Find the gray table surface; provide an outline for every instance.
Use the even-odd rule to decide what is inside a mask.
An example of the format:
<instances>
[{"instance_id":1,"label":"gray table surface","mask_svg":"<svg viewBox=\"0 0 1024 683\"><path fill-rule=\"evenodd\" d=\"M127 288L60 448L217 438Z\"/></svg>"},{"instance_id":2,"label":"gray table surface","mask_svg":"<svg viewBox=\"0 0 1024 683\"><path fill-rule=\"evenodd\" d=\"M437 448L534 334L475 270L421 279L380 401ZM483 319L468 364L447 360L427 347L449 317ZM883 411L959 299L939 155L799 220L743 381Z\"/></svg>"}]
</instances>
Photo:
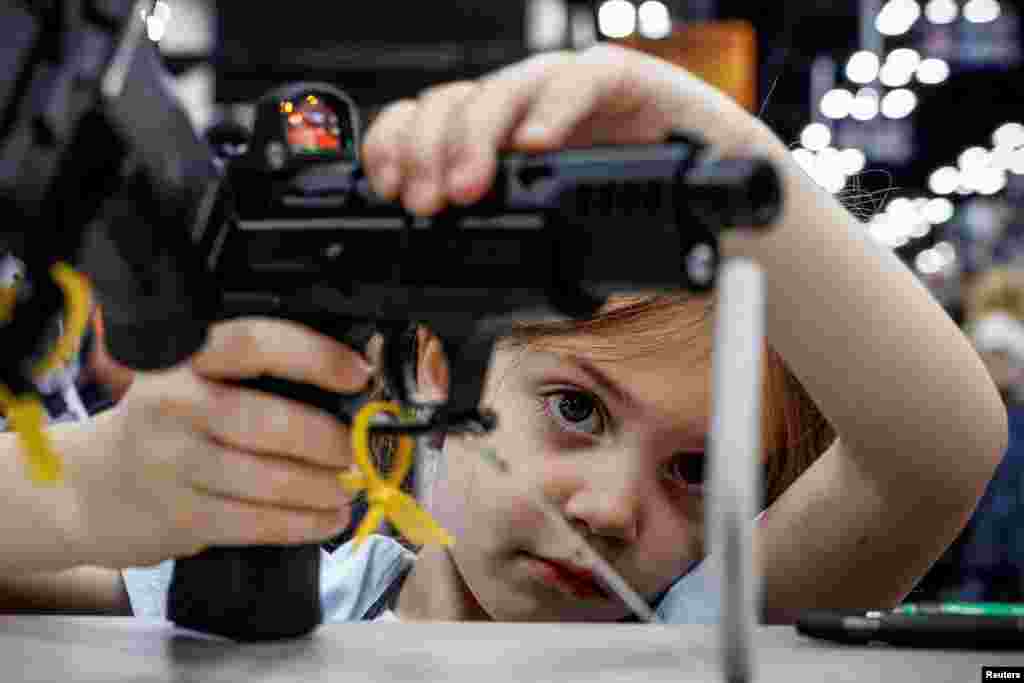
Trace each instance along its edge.
<instances>
[{"instance_id":1,"label":"gray table surface","mask_svg":"<svg viewBox=\"0 0 1024 683\"><path fill-rule=\"evenodd\" d=\"M271 643L243 644L211 639L158 619L104 617L0 616L0 681L64 682L242 682L455 681L482 683L549 681L560 683L607 681L722 681L715 646L715 630L710 627L613 624L576 624L362 623L325 625L304 639ZM826 644L801 637L789 626L759 628L755 681L914 681L972 683L981 680L981 666L1024 665L1024 653L891 649L884 646L851 647Z\"/></svg>"}]
</instances>

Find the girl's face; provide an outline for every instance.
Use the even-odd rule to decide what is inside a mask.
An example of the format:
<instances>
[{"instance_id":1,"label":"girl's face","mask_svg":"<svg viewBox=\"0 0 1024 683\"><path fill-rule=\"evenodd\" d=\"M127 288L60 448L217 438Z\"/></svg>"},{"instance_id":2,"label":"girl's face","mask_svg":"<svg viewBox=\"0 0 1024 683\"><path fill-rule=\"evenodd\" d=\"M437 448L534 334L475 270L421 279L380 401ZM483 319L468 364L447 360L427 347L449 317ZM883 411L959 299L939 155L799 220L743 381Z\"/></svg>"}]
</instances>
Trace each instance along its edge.
<instances>
[{"instance_id":1,"label":"girl's face","mask_svg":"<svg viewBox=\"0 0 1024 683\"><path fill-rule=\"evenodd\" d=\"M703 554L703 459L710 418L710 333L704 333L686 346L669 342L656 352L610 361L591 352L593 341L581 336L559 341L558 347L516 347L497 350L492 360L485 402L499 415L498 429L485 437L447 438L444 450L446 473L436 485L434 511L439 521L458 538L449 553L472 596L493 619L504 621L611 621L630 614L621 603L560 579L546 561L583 565L583 559L573 557L575 547L530 499L541 491L586 539L637 591L649 599L666 588ZM492 448L510 467L505 475L479 455L481 448Z\"/></svg>"}]
</instances>

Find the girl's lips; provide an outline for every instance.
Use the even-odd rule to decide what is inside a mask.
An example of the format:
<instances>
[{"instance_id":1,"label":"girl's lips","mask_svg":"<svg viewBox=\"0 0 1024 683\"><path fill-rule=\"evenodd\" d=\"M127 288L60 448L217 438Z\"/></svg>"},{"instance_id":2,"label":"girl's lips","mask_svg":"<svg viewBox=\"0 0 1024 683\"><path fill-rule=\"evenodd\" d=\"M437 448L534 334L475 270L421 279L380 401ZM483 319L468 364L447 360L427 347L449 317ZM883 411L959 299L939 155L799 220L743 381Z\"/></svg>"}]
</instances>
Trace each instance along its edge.
<instances>
[{"instance_id":1,"label":"girl's lips","mask_svg":"<svg viewBox=\"0 0 1024 683\"><path fill-rule=\"evenodd\" d=\"M579 598L597 598L608 599L612 597L607 592L597 581L591 571L573 565L526 553L525 555L535 574L546 583L551 584Z\"/></svg>"}]
</instances>

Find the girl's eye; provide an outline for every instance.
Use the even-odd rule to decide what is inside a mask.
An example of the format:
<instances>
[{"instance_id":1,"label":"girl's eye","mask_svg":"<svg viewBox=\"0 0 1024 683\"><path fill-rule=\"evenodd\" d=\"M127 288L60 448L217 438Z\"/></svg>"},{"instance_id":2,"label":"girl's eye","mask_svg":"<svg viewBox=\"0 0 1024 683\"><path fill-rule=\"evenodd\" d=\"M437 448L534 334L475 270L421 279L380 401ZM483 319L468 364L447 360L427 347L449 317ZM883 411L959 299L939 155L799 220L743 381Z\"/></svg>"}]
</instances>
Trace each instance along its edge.
<instances>
[{"instance_id":1,"label":"girl's eye","mask_svg":"<svg viewBox=\"0 0 1024 683\"><path fill-rule=\"evenodd\" d=\"M674 455L666 466L666 475L675 482L687 487L697 487L698 492L703 489L705 478L705 453L681 453Z\"/></svg>"},{"instance_id":2,"label":"girl's eye","mask_svg":"<svg viewBox=\"0 0 1024 683\"><path fill-rule=\"evenodd\" d=\"M563 429L567 431L597 434L604 430L605 423L597 399L589 394L577 391L561 390L543 396L543 405L545 413Z\"/></svg>"}]
</instances>

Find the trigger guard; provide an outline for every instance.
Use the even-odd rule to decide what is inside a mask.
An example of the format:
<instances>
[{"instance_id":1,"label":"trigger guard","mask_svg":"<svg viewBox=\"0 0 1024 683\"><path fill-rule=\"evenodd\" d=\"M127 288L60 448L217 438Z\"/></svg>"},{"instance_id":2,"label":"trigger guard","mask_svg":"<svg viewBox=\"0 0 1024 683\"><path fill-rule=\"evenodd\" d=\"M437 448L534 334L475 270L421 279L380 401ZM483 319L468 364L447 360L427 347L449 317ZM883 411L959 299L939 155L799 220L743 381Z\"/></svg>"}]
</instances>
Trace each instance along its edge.
<instances>
[{"instance_id":1,"label":"trigger guard","mask_svg":"<svg viewBox=\"0 0 1024 683\"><path fill-rule=\"evenodd\" d=\"M412 406L421 405L413 399L417 383L417 371L416 367L418 351L417 344L417 324L411 323L403 327L396 326L385 332L382 354L382 374L387 390L401 405Z\"/></svg>"},{"instance_id":2,"label":"trigger guard","mask_svg":"<svg viewBox=\"0 0 1024 683\"><path fill-rule=\"evenodd\" d=\"M483 324L468 335L440 329L431 329L438 336L448 364L450 381L447 401L443 403L426 403L415 400L418 353L418 323L404 325L396 324L389 330L380 325L385 335L382 357L382 375L389 393L400 405L433 409L428 421L414 426L404 425L409 433L437 431L448 433L479 433L492 431L498 422L495 413L478 409L490 361L491 353L497 333ZM402 431L398 429L378 426L379 431Z\"/></svg>"}]
</instances>

